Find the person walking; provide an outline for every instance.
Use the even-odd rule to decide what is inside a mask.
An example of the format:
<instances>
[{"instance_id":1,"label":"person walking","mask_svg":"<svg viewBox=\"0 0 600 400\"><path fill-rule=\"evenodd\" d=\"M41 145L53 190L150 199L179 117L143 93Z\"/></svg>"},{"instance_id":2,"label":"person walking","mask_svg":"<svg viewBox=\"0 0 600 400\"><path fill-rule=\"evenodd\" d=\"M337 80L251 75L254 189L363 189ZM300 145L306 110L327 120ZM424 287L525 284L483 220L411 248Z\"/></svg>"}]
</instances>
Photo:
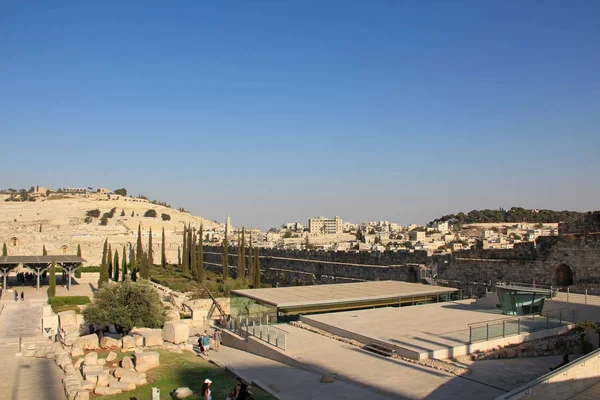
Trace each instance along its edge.
<instances>
[{"instance_id":1,"label":"person walking","mask_svg":"<svg viewBox=\"0 0 600 400\"><path fill-rule=\"evenodd\" d=\"M205 400L212 400L212 396L210 386L212 383L212 382L209 378L205 379L202 389L202 399Z\"/></svg>"},{"instance_id":2,"label":"person walking","mask_svg":"<svg viewBox=\"0 0 600 400\"><path fill-rule=\"evenodd\" d=\"M14 296L15 303L16 302L18 302L18 293L15 289Z\"/></svg>"},{"instance_id":3,"label":"person walking","mask_svg":"<svg viewBox=\"0 0 600 400\"><path fill-rule=\"evenodd\" d=\"M24 299L24 291L22 291L21 294L21 300L23 303Z\"/></svg>"},{"instance_id":4,"label":"person walking","mask_svg":"<svg viewBox=\"0 0 600 400\"><path fill-rule=\"evenodd\" d=\"M207 332L208 331L205 331L202 337L202 343L204 350L204 354L207 356L209 356L210 344L210 338Z\"/></svg>"},{"instance_id":5,"label":"person walking","mask_svg":"<svg viewBox=\"0 0 600 400\"><path fill-rule=\"evenodd\" d=\"M220 330L216 329L215 330L213 334L214 346L215 351L218 351L220 347L221 339L221 334Z\"/></svg>"},{"instance_id":6,"label":"person walking","mask_svg":"<svg viewBox=\"0 0 600 400\"><path fill-rule=\"evenodd\" d=\"M234 389L235 400L246 400L247 396L248 386L244 383L240 377L236 377L236 385Z\"/></svg>"},{"instance_id":7,"label":"person walking","mask_svg":"<svg viewBox=\"0 0 600 400\"><path fill-rule=\"evenodd\" d=\"M200 353L197 355L200 356L200 354L204 354L203 336L205 335L201 334L200 335L198 341L198 345L200 349Z\"/></svg>"}]
</instances>

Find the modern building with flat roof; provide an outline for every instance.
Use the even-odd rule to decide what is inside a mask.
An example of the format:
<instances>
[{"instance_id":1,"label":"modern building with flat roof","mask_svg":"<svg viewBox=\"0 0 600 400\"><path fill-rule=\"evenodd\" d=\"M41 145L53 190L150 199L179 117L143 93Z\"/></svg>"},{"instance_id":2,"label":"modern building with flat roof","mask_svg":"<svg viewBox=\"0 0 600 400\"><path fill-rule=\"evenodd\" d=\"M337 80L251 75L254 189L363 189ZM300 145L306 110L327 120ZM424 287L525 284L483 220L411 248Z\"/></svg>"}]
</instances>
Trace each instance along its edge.
<instances>
[{"instance_id":1,"label":"modern building with flat roof","mask_svg":"<svg viewBox=\"0 0 600 400\"><path fill-rule=\"evenodd\" d=\"M283 322L297 319L300 315L383 307L396 307L447 301L456 298L459 289L398 281L369 281L366 282L304 286L277 288L235 290L231 292L231 317L235 319L239 317L257 321L262 320L266 315L270 319L276 318L279 322Z\"/></svg>"}]
</instances>

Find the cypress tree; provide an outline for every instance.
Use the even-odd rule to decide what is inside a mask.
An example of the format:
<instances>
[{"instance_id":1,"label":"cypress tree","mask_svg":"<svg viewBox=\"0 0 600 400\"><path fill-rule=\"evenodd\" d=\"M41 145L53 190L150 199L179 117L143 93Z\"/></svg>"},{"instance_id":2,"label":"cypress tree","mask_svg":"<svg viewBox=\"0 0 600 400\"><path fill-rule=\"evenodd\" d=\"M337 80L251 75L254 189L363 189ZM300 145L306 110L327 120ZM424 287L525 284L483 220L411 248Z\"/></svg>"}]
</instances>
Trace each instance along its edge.
<instances>
[{"instance_id":1,"label":"cypress tree","mask_svg":"<svg viewBox=\"0 0 600 400\"><path fill-rule=\"evenodd\" d=\"M187 232L188 229L186 224L186 226L184 226L183 241L183 248L182 257L183 261L182 266L182 273L186 276L189 272L189 258L187 238L188 237Z\"/></svg>"},{"instance_id":2,"label":"cypress tree","mask_svg":"<svg viewBox=\"0 0 600 400\"><path fill-rule=\"evenodd\" d=\"M259 249L257 248L255 249L254 276L254 288L260 288L261 283L260 282L261 277L260 274L261 273L259 255Z\"/></svg>"},{"instance_id":3,"label":"cypress tree","mask_svg":"<svg viewBox=\"0 0 600 400\"><path fill-rule=\"evenodd\" d=\"M81 278L81 267L82 269L81 265L75 272L75 277L77 278ZM81 249L80 244L78 244L77 249L77 256L80 257L81 257Z\"/></svg>"},{"instance_id":4,"label":"cypress tree","mask_svg":"<svg viewBox=\"0 0 600 400\"><path fill-rule=\"evenodd\" d=\"M137 279L137 267L135 266L134 265L131 269L131 279L134 283Z\"/></svg>"},{"instance_id":5,"label":"cypress tree","mask_svg":"<svg viewBox=\"0 0 600 400\"><path fill-rule=\"evenodd\" d=\"M3 244L2 254L3 256L7 256L8 255L7 252L7 247L5 241Z\"/></svg>"},{"instance_id":6,"label":"cypress tree","mask_svg":"<svg viewBox=\"0 0 600 400\"><path fill-rule=\"evenodd\" d=\"M238 272L241 279L245 279L246 275L245 271L246 265L245 244L245 229L243 226L241 236L241 248L240 252L241 264L241 270L239 271Z\"/></svg>"},{"instance_id":7,"label":"cypress tree","mask_svg":"<svg viewBox=\"0 0 600 400\"><path fill-rule=\"evenodd\" d=\"M47 256L48 254L47 255L47 251L44 244L43 246L43 256Z\"/></svg>"},{"instance_id":8,"label":"cypress tree","mask_svg":"<svg viewBox=\"0 0 600 400\"><path fill-rule=\"evenodd\" d=\"M56 275L55 277L56 270L56 266L54 261L53 261L49 269L49 280L48 297L50 298L55 296L56 286Z\"/></svg>"},{"instance_id":9,"label":"cypress tree","mask_svg":"<svg viewBox=\"0 0 600 400\"><path fill-rule=\"evenodd\" d=\"M191 255L194 250L193 242L192 241L192 232L191 223L188 227L187 246L187 252L185 256L187 260L187 264L190 272L193 276L193 272L192 272L195 267L192 263L192 259Z\"/></svg>"},{"instance_id":10,"label":"cypress tree","mask_svg":"<svg viewBox=\"0 0 600 400\"><path fill-rule=\"evenodd\" d=\"M201 223L199 231L199 239L197 255L198 270L197 273L197 282L202 283L204 279L204 273L203 250L203 227Z\"/></svg>"},{"instance_id":11,"label":"cypress tree","mask_svg":"<svg viewBox=\"0 0 600 400\"><path fill-rule=\"evenodd\" d=\"M144 252L143 247L141 231L141 226L139 223L138 228L138 236L137 241L136 254L137 266L141 267L143 252Z\"/></svg>"},{"instance_id":12,"label":"cypress tree","mask_svg":"<svg viewBox=\"0 0 600 400\"><path fill-rule=\"evenodd\" d=\"M113 266L114 270L114 275L113 279L115 282L119 282L119 263L118 250L116 250L115 249Z\"/></svg>"},{"instance_id":13,"label":"cypress tree","mask_svg":"<svg viewBox=\"0 0 600 400\"><path fill-rule=\"evenodd\" d=\"M134 217L135 213L134 215L134 211L132 211L131 216L132 217Z\"/></svg>"},{"instance_id":14,"label":"cypress tree","mask_svg":"<svg viewBox=\"0 0 600 400\"><path fill-rule=\"evenodd\" d=\"M198 268L197 261L197 247L196 240L197 242L195 228L194 228L191 236L190 255L191 274L193 278L193 279L197 279Z\"/></svg>"},{"instance_id":15,"label":"cypress tree","mask_svg":"<svg viewBox=\"0 0 600 400\"><path fill-rule=\"evenodd\" d=\"M127 247L123 246L122 269L122 280L125 281L127 274L127 263L126 252L126 248Z\"/></svg>"},{"instance_id":16,"label":"cypress tree","mask_svg":"<svg viewBox=\"0 0 600 400\"><path fill-rule=\"evenodd\" d=\"M148 250L143 264L140 269L140 274L142 278L147 279L149 278L149 275L150 267L152 267L154 263L152 250L153 246L152 241L152 230L150 227L149 233Z\"/></svg>"},{"instance_id":17,"label":"cypress tree","mask_svg":"<svg viewBox=\"0 0 600 400\"><path fill-rule=\"evenodd\" d=\"M107 260L108 270L107 268L108 274L108 278L111 279L112 279L113 273L113 262L112 251L112 247L113 246L109 245Z\"/></svg>"},{"instance_id":18,"label":"cypress tree","mask_svg":"<svg viewBox=\"0 0 600 400\"><path fill-rule=\"evenodd\" d=\"M164 226L162 229L162 234L161 253L161 264L162 268L166 268L166 252L165 239L165 235Z\"/></svg>"},{"instance_id":19,"label":"cypress tree","mask_svg":"<svg viewBox=\"0 0 600 400\"><path fill-rule=\"evenodd\" d=\"M103 251L102 262L100 268L100 275L98 283L99 288L108 282L108 264L107 260L108 252L108 243L106 238L104 245Z\"/></svg>"},{"instance_id":20,"label":"cypress tree","mask_svg":"<svg viewBox=\"0 0 600 400\"><path fill-rule=\"evenodd\" d=\"M241 278L242 272L241 273L242 268L241 249L241 234L238 230L237 235L237 255L236 259L237 261L237 265L236 270L237 278Z\"/></svg>"},{"instance_id":21,"label":"cypress tree","mask_svg":"<svg viewBox=\"0 0 600 400\"><path fill-rule=\"evenodd\" d=\"M135 257L135 253L133 247L130 247L129 253L130 259L128 266L131 271L133 271L133 267L134 269L137 265Z\"/></svg>"},{"instance_id":22,"label":"cypress tree","mask_svg":"<svg viewBox=\"0 0 600 400\"><path fill-rule=\"evenodd\" d=\"M249 244L248 257L248 270L247 277L251 284L253 283L254 275L254 262L252 242L251 232L250 234Z\"/></svg>"},{"instance_id":23,"label":"cypress tree","mask_svg":"<svg viewBox=\"0 0 600 400\"><path fill-rule=\"evenodd\" d=\"M222 265L222 269L223 281L226 281L228 278L228 245L227 236L228 230L228 226L226 223L225 228L225 236L223 242L223 246Z\"/></svg>"}]
</instances>

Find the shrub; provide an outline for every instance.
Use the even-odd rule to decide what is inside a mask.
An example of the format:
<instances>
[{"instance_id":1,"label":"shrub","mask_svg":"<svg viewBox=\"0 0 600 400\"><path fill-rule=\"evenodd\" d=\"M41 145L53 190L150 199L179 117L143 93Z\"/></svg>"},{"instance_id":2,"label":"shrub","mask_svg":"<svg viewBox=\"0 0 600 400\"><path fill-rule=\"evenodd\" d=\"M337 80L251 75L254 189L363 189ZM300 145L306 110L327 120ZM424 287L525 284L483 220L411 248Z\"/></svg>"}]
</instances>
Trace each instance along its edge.
<instances>
[{"instance_id":1,"label":"shrub","mask_svg":"<svg viewBox=\"0 0 600 400\"><path fill-rule=\"evenodd\" d=\"M156 210L152 209L148 209L144 214L144 217L150 217L154 218L157 217L157 213Z\"/></svg>"},{"instance_id":2,"label":"shrub","mask_svg":"<svg viewBox=\"0 0 600 400\"><path fill-rule=\"evenodd\" d=\"M89 224L90 223L93 221L93 217L89 216L86 216L84 220L84 222Z\"/></svg>"},{"instance_id":3,"label":"shrub","mask_svg":"<svg viewBox=\"0 0 600 400\"><path fill-rule=\"evenodd\" d=\"M171 220L171 218L169 214L163 213L162 212L161 217L163 221L167 221Z\"/></svg>"},{"instance_id":4,"label":"shrub","mask_svg":"<svg viewBox=\"0 0 600 400\"><path fill-rule=\"evenodd\" d=\"M99 209L95 209L93 210L89 210L86 212L86 216L94 218L96 218L100 217L101 213Z\"/></svg>"},{"instance_id":5,"label":"shrub","mask_svg":"<svg viewBox=\"0 0 600 400\"><path fill-rule=\"evenodd\" d=\"M90 298L86 296L57 296L49 298L48 302L51 306L55 307L59 307L69 305L84 305L90 303Z\"/></svg>"},{"instance_id":6,"label":"shrub","mask_svg":"<svg viewBox=\"0 0 600 400\"><path fill-rule=\"evenodd\" d=\"M158 293L147 283L133 282L127 280L121 283L105 285L94 295L94 302L82 312L87 323L101 325L109 325L114 324L121 332L127 332L135 327L161 328L165 323L165 311Z\"/></svg>"},{"instance_id":7,"label":"shrub","mask_svg":"<svg viewBox=\"0 0 600 400\"><path fill-rule=\"evenodd\" d=\"M100 267L98 266L91 266L87 267L82 267L77 270L80 271L83 273L99 273L100 271Z\"/></svg>"},{"instance_id":8,"label":"shrub","mask_svg":"<svg viewBox=\"0 0 600 400\"><path fill-rule=\"evenodd\" d=\"M100 224L100 225L105 226L108 224L108 220L110 217L111 216L107 213L104 213L101 219Z\"/></svg>"},{"instance_id":9,"label":"shrub","mask_svg":"<svg viewBox=\"0 0 600 400\"><path fill-rule=\"evenodd\" d=\"M122 188L114 190L114 193L118 195L127 196L127 190L125 188Z\"/></svg>"}]
</instances>

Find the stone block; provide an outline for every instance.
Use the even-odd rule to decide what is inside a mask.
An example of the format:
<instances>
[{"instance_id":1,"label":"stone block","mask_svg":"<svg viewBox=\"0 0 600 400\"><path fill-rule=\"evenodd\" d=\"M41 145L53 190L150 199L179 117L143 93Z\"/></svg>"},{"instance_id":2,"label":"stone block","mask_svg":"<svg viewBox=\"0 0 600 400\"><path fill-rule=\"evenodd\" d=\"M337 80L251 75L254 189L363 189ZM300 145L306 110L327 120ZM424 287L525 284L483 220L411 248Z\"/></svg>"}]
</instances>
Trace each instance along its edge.
<instances>
[{"instance_id":1,"label":"stone block","mask_svg":"<svg viewBox=\"0 0 600 400\"><path fill-rule=\"evenodd\" d=\"M97 363L99 365L104 366L106 363L107 362L106 359L98 358Z\"/></svg>"},{"instance_id":2,"label":"stone block","mask_svg":"<svg viewBox=\"0 0 600 400\"><path fill-rule=\"evenodd\" d=\"M131 336L135 339L135 343L136 347L140 347L144 345L144 337L141 335L133 335Z\"/></svg>"},{"instance_id":3,"label":"stone block","mask_svg":"<svg viewBox=\"0 0 600 400\"><path fill-rule=\"evenodd\" d=\"M87 377L92 376L96 376L102 373L104 369L103 368L102 366L98 365L84 365L82 368L83 378L86 379L90 379Z\"/></svg>"},{"instance_id":4,"label":"stone block","mask_svg":"<svg viewBox=\"0 0 600 400\"><path fill-rule=\"evenodd\" d=\"M131 357L124 357L121 362L121 367L124 369L130 370L134 370L135 368L132 360Z\"/></svg>"},{"instance_id":5,"label":"stone block","mask_svg":"<svg viewBox=\"0 0 600 400\"><path fill-rule=\"evenodd\" d=\"M107 355L106 360L108 362L109 362L113 361L117 359L117 354L114 352L112 351Z\"/></svg>"},{"instance_id":6,"label":"stone block","mask_svg":"<svg viewBox=\"0 0 600 400\"><path fill-rule=\"evenodd\" d=\"M79 369L83 363L84 359L84 357L80 357L75 361L74 366L75 368Z\"/></svg>"},{"instance_id":7,"label":"stone block","mask_svg":"<svg viewBox=\"0 0 600 400\"><path fill-rule=\"evenodd\" d=\"M122 343L121 340L117 340L110 337L105 336L100 339L100 347L103 349L117 349L122 347Z\"/></svg>"},{"instance_id":8,"label":"stone block","mask_svg":"<svg viewBox=\"0 0 600 400\"><path fill-rule=\"evenodd\" d=\"M42 328L43 334L48 335L48 336L56 334L58 331L59 323L59 319L58 315L46 315L42 317ZM48 330L48 332L45 331Z\"/></svg>"},{"instance_id":9,"label":"stone block","mask_svg":"<svg viewBox=\"0 0 600 400\"><path fill-rule=\"evenodd\" d=\"M127 335L122 338L122 346L123 350L134 350L134 349L136 345L135 339L131 336Z\"/></svg>"},{"instance_id":10,"label":"stone block","mask_svg":"<svg viewBox=\"0 0 600 400\"><path fill-rule=\"evenodd\" d=\"M94 390L95 386L95 383L92 381L88 380L84 380L81 384L82 389L89 390Z\"/></svg>"},{"instance_id":11,"label":"stone block","mask_svg":"<svg viewBox=\"0 0 600 400\"><path fill-rule=\"evenodd\" d=\"M154 351L145 352L135 355L135 370L139 372L145 372L155 367L159 366L159 353Z\"/></svg>"},{"instance_id":12,"label":"stone block","mask_svg":"<svg viewBox=\"0 0 600 400\"><path fill-rule=\"evenodd\" d=\"M103 396L104 395L111 395L123 393L120 389L112 388L108 387L98 386L94 391L95 394Z\"/></svg>"},{"instance_id":13,"label":"stone block","mask_svg":"<svg viewBox=\"0 0 600 400\"><path fill-rule=\"evenodd\" d=\"M146 378L131 376L127 375L120 378L119 379L120 382L129 383L133 384L137 386L141 386L147 383L147 379Z\"/></svg>"},{"instance_id":14,"label":"stone block","mask_svg":"<svg viewBox=\"0 0 600 400\"><path fill-rule=\"evenodd\" d=\"M187 387L180 387L174 391L173 396L174 397L177 399L183 399L189 397L193 395L193 391Z\"/></svg>"},{"instance_id":15,"label":"stone block","mask_svg":"<svg viewBox=\"0 0 600 400\"><path fill-rule=\"evenodd\" d=\"M177 344L187 342L189 335L189 327L187 323L183 321L168 321L164 326L162 332L162 336L163 340L169 342Z\"/></svg>"},{"instance_id":16,"label":"stone block","mask_svg":"<svg viewBox=\"0 0 600 400\"><path fill-rule=\"evenodd\" d=\"M74 310L69 310L67 311L60 312L58 313L59 323L59 328L63 330L71 330L73 329L68 327L78 326L77 325L77 315Z\"/></svg>"},{"instance_id":17,"label":"stone block","mask_svg":"<svg viewBox=\"0 0 600 400\"><path fill-rule=\"evenodd\" d=\"M98 375L97 386L108 386L109 382L109 376L108 372L103 372L99 374Z\"/></svg>"},{"instance_id":18,"label":"stone block","mask_svg":"<svg viewBox=\"0 0 600 400\"><path fill-rule=\"evenodd\" d=\"M95 352L90 352L84 356L84 365L88 366L92 365L96 365L98 360L98 354Z\"/></svg>"},{"instance_id":19,"label":"stone block","mask_svg":"<svg viewBox=\"0 0 600 400\"><path fill-rule=\"evenodd\" d=\"M112 382L109 384L109 388L118 389L124 392L135 390L136 386L134 383L120 382Z\"/></svg>"},{"instance_id":20,"label":"stone block","mask_svg":"<svg viewBox=\"0 0 600 400\"><path fill-rule=\"evenodd\" d=\"M87 390L77 390L74 400L89 400L89 391Z\"/></svg>"},{"instance_id":21,"label":"stone block","mask_svg":"<svg viewBox=\"0 0 600 400\"><path fill-rule=\"evenodd\" d=\"M180 320L180 315L178 311L173 310L169 310L166 314L166 320L169 321L175 321Z\"/></svg>"},{"instance_id":22,"label":"stone block","mask_svg":"<svg viewBox=\"0 0 600 400\"><path fill-rule=\"evenodd\" d=\"M92 335L88 335L82 336L76 339L73 344L73 347L79 347L85 350L95 350L99 348L99 340L97 335L95 334L90 334Z\"/></svg>"},{"instance_id":23,"label":"stone block","mask_svg":"<svg viewBox=\"0 0 600 400\"><path fill-rule=\"evenodd\" d=\"M113 371L113 375L118 378L128 377L139 378L146 378L146 373L144 372L140 372L129 370L122 368L117 368Z\"/></svg>"},{"instance_id":24,"label":"stone block","mask_svg":"<svg viewBox=\"0 0 600 400\"><path fill-rule=\"evenodd\" d=\"M149 336L144 336L144 345L147 347L154 347L161 346L163 343L163 339L161 335L147 335Z\"/></svg>"}]
</instances>

